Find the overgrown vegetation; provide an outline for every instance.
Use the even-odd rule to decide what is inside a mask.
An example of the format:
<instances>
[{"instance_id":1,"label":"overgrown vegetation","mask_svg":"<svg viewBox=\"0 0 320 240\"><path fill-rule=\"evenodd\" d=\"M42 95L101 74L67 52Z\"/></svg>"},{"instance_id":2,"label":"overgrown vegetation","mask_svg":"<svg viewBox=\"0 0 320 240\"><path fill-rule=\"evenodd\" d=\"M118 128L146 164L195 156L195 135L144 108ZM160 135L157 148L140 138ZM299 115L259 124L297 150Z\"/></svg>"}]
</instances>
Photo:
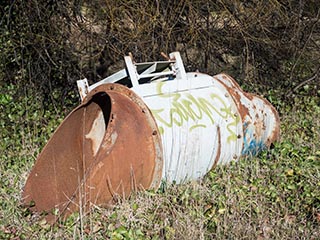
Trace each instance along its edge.
<instances>
[{"instance_id":1,"label":"overgrown vegetation","mask_svg":"<svg viewBox=\"0 0 320 240\"><path fill-rule=\"evenodd\" d=\"M320 37L319 14L320 4L316 1L231 1L227 0L213 1L111 1L18 1L3 0L0 6L0 151L0 239L176 239L320 239L320 96L319 87ZM52 226L20 205L20 195L27 176L38 154L57 126L78 101L75 91L75 81L86 76L91 81L99 80L122 66L122 57L130 51L138 61L159 59L159 52L168 52L180 50L189 71L197 69L212 74L224 71L232 75L247 89L264 95L280 111L282 137L273 150L263 152L260 156L216 168L200 181L177 186L170 186L164 191L150 191L135 193L128 199L122 199L110 209L96 207L87 215L74 214L65 221Z\"/></svg>"},{"instance_id":2,"label":"overgrown vegetation","mask_svg":"<svg viewBox=\"0 0 320 240\"><path fill-rule=\"evenodd\" d=\"M259 91L274 88L286 89L282 95L287 97L307 84L315 95L319 89L319 70L320 26L319 22L320 6L317 0L307 1L300 0L237 1L224 0L214 1L199 0L195 1L152 1L148 0L132 1L121 0L67 1L38 1L4 0L0 6L1 25L0 34L0 74L5 82L31 84L46 94L57 88L66 95L74 86L76 80L86 77L91 81L97 81L122 66L123 56L131 52L137 61L158 60L161 52L180 51L187 65L187 70L198 70L212 74L225 71Z\"/></svg>"},{"instance_id":3,"label":"overgrown vegetation","mask_svg":"<svg viewBox=\"0 0 320 240\"><path fill-rule=\"evenodd\" d=\"M67 111L59 106L44 111L34 90L29 90L23 94L17 91L13 85L3 88L0 97L1 105L1 153L0 170L0 238L9 239L49 239L53 238L76 239L208 239L242 238L257 239L317 239L320 235L320 146L317 140L320 136L320 97L306 96L289 105L277 100L273 102L280 109L282 125L282 140L270 151L263 152L259 157L247 159L225 166L220 166L198 182L170 186L164 191L150 191L135 193L130 199L120 200L110 209L96 207L87 215L74 214L65 221L52 226L20 205L20 194L28 173L42 147L64 116Z\"/></svg>"}]
</instances>

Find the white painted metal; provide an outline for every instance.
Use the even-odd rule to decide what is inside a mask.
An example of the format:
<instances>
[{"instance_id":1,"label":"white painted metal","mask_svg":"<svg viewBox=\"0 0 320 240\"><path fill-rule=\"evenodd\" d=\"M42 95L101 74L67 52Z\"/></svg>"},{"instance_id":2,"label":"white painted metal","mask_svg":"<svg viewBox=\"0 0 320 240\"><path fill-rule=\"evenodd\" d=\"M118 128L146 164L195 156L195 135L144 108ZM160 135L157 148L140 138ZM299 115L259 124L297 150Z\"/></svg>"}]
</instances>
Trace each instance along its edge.
<instances>
[{"instance_id":1,"label":"white painted metal","mask_svg":"<svg viewBox=\"0 0 320 240\"><path fill-rule=\"evenodd\" d=\"M215 163L226 163L232 160L236 160L240 157L243 143L243 139L238 137L243 133L242 124L240 120L236 105L223 85L218 81L208 75L196 73L188 73L185 79L168 80L156 82L131 88L140 95L151 111L157 123L162 139L164 158L163 179L169 182L175 182L179 183L185 180L196 179L202 177L213 167Z\"/></svg>"},{"instance_id":2,"label":"white painted metal","mask_svg":"<svg viewBox=\"0 0 320 240\"><path fill-rule=\"evenodd\" d=\"M139 86L139 81L138 83L139 78L139 74L137 73L136 68L131 57L129 56L125 56L125 61L130 78L131 82L133 87Z\"/></svg>"},{"instance_id":3,"label":"white painted metal","mask_svg":"<svg viewBox=\"0 0 320 240\"><path fill-rule=\"evenodd\" d=\"M86 79L79 80L77 81L77 85L79 93L81 100L82 102L83 100L90 90L89 89L89 85L87 79L85 78Z\"/></svg>"},{"instance_id":4,"label":"white painted metal","mask_svg":"<svg viewBox=\"0 0 320 240\"><path fill-rule=\"evenodd\" d=\"M183 62L179 52L172 52L174 53L170 53L170 55L169 55L172 60L173 58L175 62L176 63L172 66L175 73L177 79L187 79L187 77Z\"/></svg>"},{"instance_id":5,"label":"white painted metal","mask_svg":"<svg viewBox=\"0 0 320 240\"><path fill-rule=\"evenodd\" d=\"M278 119L277 115L264 99L244 93L233 79L224 74L220 74L213 77L200 73L186 73L179 51L170 54L170 59L167 61L146 63L135 63L130 55L125 57L126 68L89 87L86 79L77 81L81 98L83 99L89 91L104 83L116 83L121 80L132 86L131 90L138 94L148 106L157 124L162 139L164 163L162 176L165 181L180 183L186 180L201 178L217 163L224 164L237 159L242 155L261 150L265 143L269 144L271 140L275 138L278 133L276 127Z\"/></svg>"}]
</instances>

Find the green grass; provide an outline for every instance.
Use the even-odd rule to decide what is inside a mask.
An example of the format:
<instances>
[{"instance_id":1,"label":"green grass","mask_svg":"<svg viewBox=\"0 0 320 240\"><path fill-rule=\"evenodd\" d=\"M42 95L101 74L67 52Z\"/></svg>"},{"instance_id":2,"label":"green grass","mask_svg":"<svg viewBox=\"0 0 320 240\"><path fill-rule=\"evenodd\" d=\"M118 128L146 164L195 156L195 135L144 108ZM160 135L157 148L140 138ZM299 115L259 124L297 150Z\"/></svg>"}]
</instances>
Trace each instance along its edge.
<instances>
[{"instance_id":1,"label":"green grass","mask_svg":"<svg viewBox=\"0 0 320 240\"><path fill-rule=\"evenodd\" d=\"M28 174L38 154L54 130L71 108L58 106L43 107L42 98L29 89L21 93L13 86L8 86L0 90L0 119L1 135L0 150L1 154L0 165L0 239L320 239L320 97L296 97L292 105L272 99L281 114L281 140L272 150L264 152L257 157L244 159L225 166L219 166L201 180L179 185L168 186L164 191L148 191L135 193L128 199L121 199L112 207L108 209L96 206L88 215L73 214L65 221L52 226L37 216L33 215L20 205L21 192Z\"/></svg>"}]
</instances>

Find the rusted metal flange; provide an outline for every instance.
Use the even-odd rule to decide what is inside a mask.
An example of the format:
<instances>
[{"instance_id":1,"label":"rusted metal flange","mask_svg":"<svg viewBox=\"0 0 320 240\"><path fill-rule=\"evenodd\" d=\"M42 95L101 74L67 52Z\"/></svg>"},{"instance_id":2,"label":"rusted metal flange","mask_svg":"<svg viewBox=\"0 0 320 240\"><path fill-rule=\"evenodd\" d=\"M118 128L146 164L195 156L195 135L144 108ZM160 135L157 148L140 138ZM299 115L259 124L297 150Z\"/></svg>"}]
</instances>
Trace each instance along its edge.
<instances>
[{"instance_id":1,"label":"rusted metal flange","mask_svg":"<svg viewBox=\"0 0 320 240\"><path fill-rule=\"evenodd\" d=\"M149 110L144 103L133 91L119 84L104 84L90 92L79 107L72 111L55 132L39 156L27 180L23 194L23 203L35 202L30 209L38 212L47 211L50 218L52 209L58 209L61 216L66 216L70 213L80 208L87 209L92 204L106 204L112 200L115 195L127 196L135 190L159 187L161 179L163 161L160 136L156 123Z\"/></svg>"}]
</instances>

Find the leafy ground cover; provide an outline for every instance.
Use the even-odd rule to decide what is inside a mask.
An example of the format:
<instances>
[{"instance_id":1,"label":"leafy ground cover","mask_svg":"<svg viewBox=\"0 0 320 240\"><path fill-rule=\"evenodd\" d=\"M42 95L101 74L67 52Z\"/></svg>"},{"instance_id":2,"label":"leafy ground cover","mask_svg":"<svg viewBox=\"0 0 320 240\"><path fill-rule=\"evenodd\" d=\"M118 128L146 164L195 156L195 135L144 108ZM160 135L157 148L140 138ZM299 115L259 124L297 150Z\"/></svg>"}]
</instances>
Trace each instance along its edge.
<instances>
[{"instance_id":1,"label":"leafy ground cover","mask_svg":"<svg viewBox=\"0 0 320 240\"><path fill-rule=\"evenodd\" d=\"M0 89L0 153L0 239L320 239L320 98L316 96L296 96L291 104L279 100L275 97L269 99L278 109L281 115L281 140L272 150L266 151L254 158L245 158L225 166L219 166L202 179L182 185L172 185L163 190L139 192L135 193L128 199L120 199L109 209L96 207L89 213L85 215L77 213L71 216L67 220L51 226L45 221L29 212L20 205L21 192L27 176L38 154L54 130L73 106L76 97L69 95L71 100L62 107L58 105L46 106L42 97L37 95L32 89L18 90L13 84ZM53 94L53 100L60 97Z\"/></svg>"}]
</instances>

